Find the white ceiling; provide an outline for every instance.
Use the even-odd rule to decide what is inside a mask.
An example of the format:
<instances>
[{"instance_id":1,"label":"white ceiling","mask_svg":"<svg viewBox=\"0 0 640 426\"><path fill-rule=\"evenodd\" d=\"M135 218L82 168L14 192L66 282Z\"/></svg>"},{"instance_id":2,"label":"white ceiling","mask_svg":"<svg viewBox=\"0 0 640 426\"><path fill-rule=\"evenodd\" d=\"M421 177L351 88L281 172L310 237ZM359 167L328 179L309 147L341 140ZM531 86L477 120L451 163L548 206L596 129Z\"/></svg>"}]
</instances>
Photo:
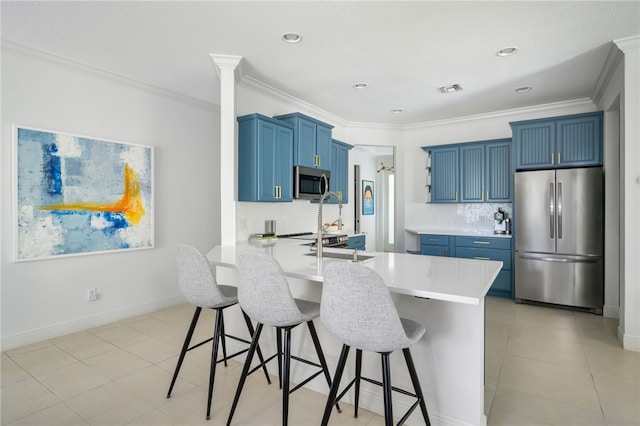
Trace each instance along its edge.
<instances>
[{"instance_id":1,"label":"white ceiling","mask_svg":"<svg viewBox=\"0 0 640 426\"><path fill-rule=\"evenodd\" d=\"M640 1L515 1L501 2L479 1L392 1L316 2L172 1L154 2L48 1L1 1L2 39L43 50L131 78L210 102L219 104L219 82L210 54L241 55L244 75L350 122L397 124L412 124L590 97L614 40L640 34ZM300 44L286 44L280 39L284 32L297 32L304 38ZM437 87L457 83L465 89L461 93L441 94ZM518 53L504 59L495 53L507 46L517 46ZM532 86L530 93L518 94L513 91L520 86ZM368 82L367 90L354 90L353 83ZM389 112L396 107L405 110L401 115Z\"/></svg>"}]
</instances>

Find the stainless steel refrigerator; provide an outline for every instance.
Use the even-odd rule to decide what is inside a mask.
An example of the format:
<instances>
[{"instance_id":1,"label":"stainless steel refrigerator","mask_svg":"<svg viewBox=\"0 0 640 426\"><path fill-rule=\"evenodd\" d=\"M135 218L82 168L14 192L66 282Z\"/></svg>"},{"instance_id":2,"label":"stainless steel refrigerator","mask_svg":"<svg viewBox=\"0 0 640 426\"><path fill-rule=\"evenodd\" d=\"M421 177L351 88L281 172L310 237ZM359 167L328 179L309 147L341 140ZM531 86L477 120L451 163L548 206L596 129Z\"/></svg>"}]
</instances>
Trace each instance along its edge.
<instances>
[{"instance_id":1,"label":"stainless steel refrigerator","mask_svg":"<svg viewBox=\"0 0 640 426\"><path fill-rule=\"evenodd\" d=\"M602 314L604 299L604 203L603 169L599 167L587 168L527 171L515 172L514 198L515 252L515 296L517 302L530 301L548 303L586 309L598 314Z\"/></svg>"}]
</instances>

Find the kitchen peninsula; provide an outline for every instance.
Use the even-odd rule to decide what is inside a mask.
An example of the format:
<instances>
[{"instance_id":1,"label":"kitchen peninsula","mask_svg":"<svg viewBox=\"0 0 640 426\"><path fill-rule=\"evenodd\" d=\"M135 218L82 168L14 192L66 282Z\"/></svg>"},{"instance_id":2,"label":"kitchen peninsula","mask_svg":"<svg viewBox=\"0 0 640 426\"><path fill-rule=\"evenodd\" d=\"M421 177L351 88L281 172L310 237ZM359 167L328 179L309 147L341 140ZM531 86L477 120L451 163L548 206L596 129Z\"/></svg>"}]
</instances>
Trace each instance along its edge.
<instances>
[{"instance_id":1,"label":"kitchen peninsula","mask_svg":"<svg viewBox=\"0 0 640 426\"><path fill-rule=\"evenodd\" d=\"M388 286L401 316L424 323L427 333L412 349L430 416L440 424L485 425L484 403L485 296L502 267L502 262L414 255L399 253L366 252L361 254L360 261L377 272ZM331 257L332 253L351 254L350 250L326 249L324 257L319 259L312 255L308 247L295 240L279 240L276 244L259 247L242 242L234 246L216 246L206 256L216 266L218 279L223 284L234 284L236 259L239 252L247 250L260 250L275 256L289 278L292 292L295 297L320 301L323 266L328 263L351 261ZM341 343L317 322L318 331L332 374L340 351ZM362 385L360 406L375 412L382 413L382 395L379 387ZM403 359L391 357L394 374L394 386L411 390L411 386ZM363 375L376 378L379 373L378 358L364 356L363 363ZM409 407L411 399L394 392L394 405L399 406L394 412L401 413ZM293 349L313 360L313 350L308 342L301 340L299 347ZM291 374L294 382L308 373L306 365L296 365ZM260 340L264 351L274 350L273 339L266 337ZM327 395L326 384L311 382L307 386ZM353 377L353 363L349 362L351 370L346 371L343 379L345 383ZM224 321L230 333L235 321ZM239 315L238 324L243 323Z\"/></svg>"}]
</instances>

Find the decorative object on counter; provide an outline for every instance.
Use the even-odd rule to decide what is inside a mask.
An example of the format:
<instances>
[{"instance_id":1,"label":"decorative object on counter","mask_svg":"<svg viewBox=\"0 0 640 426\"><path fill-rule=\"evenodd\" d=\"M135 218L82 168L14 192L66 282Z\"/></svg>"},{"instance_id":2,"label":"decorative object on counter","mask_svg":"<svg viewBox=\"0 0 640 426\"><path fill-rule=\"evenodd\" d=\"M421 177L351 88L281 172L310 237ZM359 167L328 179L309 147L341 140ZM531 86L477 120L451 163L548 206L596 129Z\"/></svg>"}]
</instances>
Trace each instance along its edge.
<instances>
[{"instance_id":1,"label":"decorative object on counter","mask_svg":"<svg viewBox=\"0 0 640 426\"><path fill-rule=\"evenodd\" d=\"M279 368L281 366L280 384L283 399L282 424L288 425L289 395L310 380L323 373L329 388L333 385L313 321L320 313L320 303L293 298L286 276L281 266L274 257L259 252L241 252L238 258L238 298L241 308L257 324L250 348L247 354L228 419L227 425L230 425L247 377L250 373L252 360L259 343L259 339L264 325L276 327L277 345L277 353L261 363L262 366L277 356ZM319 363L303 359L291 354L291 332L296 326L306 323L314 345ZM321 369L290 390L291 359L293 359ZM282 342L282 332L284 332L284 354ZM339 410L337 402L335 407Z\"/></svg>"},{"instance_id":2,"label":"decorative object on counter","mask_svg":"<svg viewBox=\"0 0 640 426\"><path fill-rule=\"evenodd\" d=\"M152 248L154 244L153 169L153 147L96 139L54 131L14 127L15 179L16 220L15 227L16 261L126 250Z\"/></svg>"},{"instance_id":3,"label":"decorative object on counter","mask_svg":"<svg viewBox=\"0 0 640 426\"><path fill-rule=\"evenodd\" d=\"M374 185L373 181L363 180L362 183L362 215L374 215Z\"/></svg>"},{"instance_id":4,"label":"decorative object on counter","mask_svg":"<svg viewBox=\"0 0 640 426\"><path fill-rule=\"evenodd\" d=\"M227 356L225 339L228 337L249 345L249 341L225 333L224 329L223 310L238 303L237 288L233 286L218 285L208 260L197 248L182 244L177 246L178 283L181 291L189 303L193 304L196 308L179 357L167 395L169 399L187 352L213 340L206 417L207 421L210 417L216 366L219 362L224 362L225 368L228 360L248 351L248 348ZM203 307L216 311L214 331L213 337L189 347ZM244 318L251 337L255 333L248 315L243 311ZM218 347L222 340L223 358L217 361ZM262 368L268 383L271 384L267 368L263 364ZM260 362L265 364L260 348L256 348Z\"/></svg>"},{"instance_id":5,"label":"decorative object on counter","mask_svg":"<svg viewBox=\"0 0 640 426\"><path fill-rule=\"evenodd\" d=\"M355 378L347 385L347 389L355 384L354 418L358 416L360 381L363 380L383 387L385 424L389 425L393 424L392 390L417 399L397 424L402 424L419 405L426 425L430 425L426 404L409 347L421 340L426 330L424 325L412 320L400 318L389 291L382 279L374 270L356 263L331 263L325 265L320 314L322 322L343 344L322 421L323 426L328 424L333 405L337 403L346 390L338 396L339 387L349 351L352 346L356 348L356 367ZM392 387L389 356L393 351L402 350L415 393ZM361 376L362 350L379 353L382 361L382 383Z\"/></svg>"},{"instance_id":6,"label":"decorative object on counter","mask_svg":"<svg viewBox=\"0 0 640 426\"><path fill-rule=\"evenodd\" d=\"M274 245L278 242L278 237L274 234L269 234L266 233L262 234L250 234L249 239L249 243L253 245L260 246L267 246Z\"/></svg>"}]
</instances>

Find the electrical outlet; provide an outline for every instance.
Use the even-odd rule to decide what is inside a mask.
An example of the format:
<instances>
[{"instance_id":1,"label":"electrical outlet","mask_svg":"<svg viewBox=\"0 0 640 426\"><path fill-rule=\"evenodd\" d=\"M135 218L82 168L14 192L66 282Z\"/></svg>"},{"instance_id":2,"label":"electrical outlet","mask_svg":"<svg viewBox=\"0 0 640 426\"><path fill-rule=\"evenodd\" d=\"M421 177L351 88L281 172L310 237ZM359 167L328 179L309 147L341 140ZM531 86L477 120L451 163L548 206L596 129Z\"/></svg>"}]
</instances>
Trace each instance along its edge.
<instances>
[{"instance_id":1,"label":"electrical outlet","mask_svg":"<svg viewBox=\"0 0 640 426\"><path fill-rule=\"evenodd\" d=\"M97 290L97 288L89 288L87 292L87 297L88 301L93 301L97 300L98 295Z\"/></svg>"}]
</instances>

